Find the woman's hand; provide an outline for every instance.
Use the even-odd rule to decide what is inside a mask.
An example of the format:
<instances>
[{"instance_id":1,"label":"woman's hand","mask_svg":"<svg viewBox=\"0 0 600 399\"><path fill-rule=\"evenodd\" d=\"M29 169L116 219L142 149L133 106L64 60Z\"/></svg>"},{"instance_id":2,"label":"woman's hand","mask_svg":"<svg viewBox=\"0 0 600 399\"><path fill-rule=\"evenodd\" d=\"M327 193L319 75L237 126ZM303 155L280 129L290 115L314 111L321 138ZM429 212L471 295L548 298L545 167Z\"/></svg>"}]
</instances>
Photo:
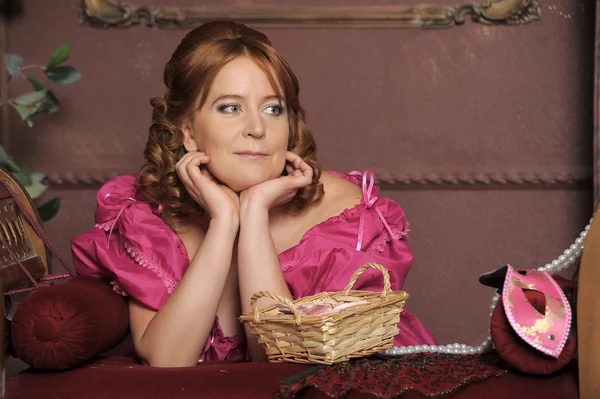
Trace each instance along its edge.
<instances>
[{"instance_id":1,"label":"woman's hand","mask_svg":"<svg viewBox=\"0 0 600 399\"><path fill-rule=\"evenodd\" d=\"M189 194L209 215L211 219L228 218L233 221L239 222L239 196L227 186L220 184L208 170L206 166L210 159L204 152L188 152L176 163L176 168L178 175L184 184Z\"/></svg>"},{"instance_id":2,"label":"woman's hand","mask_svg":"<svg viewBox=\"0 0 600 399\"><path fill-rule=\"evenodd\" d=\"M251 187L241 192L240 197L240 202L243 207L249 205L262 207L264 209L269 210L275 207L286 203L293 199L299 189L311 184L313 176L313 169L296 154L288 151L286 154L286 170L288 175L269 180Z\"/></svg>"}]
</instances>

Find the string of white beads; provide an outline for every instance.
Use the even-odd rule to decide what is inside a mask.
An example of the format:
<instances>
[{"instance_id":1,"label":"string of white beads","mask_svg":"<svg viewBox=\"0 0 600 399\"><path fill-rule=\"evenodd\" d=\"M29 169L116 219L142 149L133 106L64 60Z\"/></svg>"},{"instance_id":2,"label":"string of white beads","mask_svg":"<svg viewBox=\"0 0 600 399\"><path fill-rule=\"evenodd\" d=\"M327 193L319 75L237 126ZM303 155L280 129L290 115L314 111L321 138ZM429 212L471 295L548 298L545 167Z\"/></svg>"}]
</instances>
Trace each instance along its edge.
<instances>
[{"instance_id":1,"label":"string of white beads","mask_svg":"<svg viewBox=\"0 0 600 399\"><path fill-rule=\"evenodd\" d=\"M481 354L492 348L490 333L487 336L478 346L472 346L457 343L444 345L424 345L395 347L379 352L380 355L391 357L398 357L406 354L421 353L438 353L471 355L476 354ZM580 234L578 238L564 252L551 262L537 268L538 271L543 271L552 274L562 271L570 266L581 256L586 238L592 222L590 219L590 222ZM490 319L500 297L500 294L495 294L492 298L490 309Z\"/></svg>"}]
</instances>

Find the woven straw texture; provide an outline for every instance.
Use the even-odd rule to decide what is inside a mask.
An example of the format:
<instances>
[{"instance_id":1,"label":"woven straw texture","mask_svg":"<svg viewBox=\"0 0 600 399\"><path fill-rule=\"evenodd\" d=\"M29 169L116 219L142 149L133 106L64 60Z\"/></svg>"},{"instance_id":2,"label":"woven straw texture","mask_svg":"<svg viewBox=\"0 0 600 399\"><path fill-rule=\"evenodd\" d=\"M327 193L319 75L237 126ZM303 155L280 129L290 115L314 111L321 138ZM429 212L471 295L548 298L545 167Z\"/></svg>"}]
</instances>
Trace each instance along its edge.
<instances>
[{"instance_id":1,"label":"woven straw texture","mask_svg":"<svg viewBox=\"0 0 600 399\"><path fill-rule=\"evenodd\" d=\"M398 325L403 308L408 295L405 291L391 291L388 271L383 266L373 263L366 263L353 274L344 291L321 293L294 301L276 294L262 291L255 293L251 299L252 312L241 315L240 320L248 325L264 346L270 362L281 362L331 364L346 361L352 358L367 356L393 346L394 338L399 332ZM352 289L359 276L370 267L383 273L384 287L382 292L376 292ZM341 305L347 306L360 301L360 303L324 315L305 315L298 309L306 306L328 304L334 307ZM257 301L261 298L271 298L278 302L259 311Z\"/></svg>"}]
</instances>

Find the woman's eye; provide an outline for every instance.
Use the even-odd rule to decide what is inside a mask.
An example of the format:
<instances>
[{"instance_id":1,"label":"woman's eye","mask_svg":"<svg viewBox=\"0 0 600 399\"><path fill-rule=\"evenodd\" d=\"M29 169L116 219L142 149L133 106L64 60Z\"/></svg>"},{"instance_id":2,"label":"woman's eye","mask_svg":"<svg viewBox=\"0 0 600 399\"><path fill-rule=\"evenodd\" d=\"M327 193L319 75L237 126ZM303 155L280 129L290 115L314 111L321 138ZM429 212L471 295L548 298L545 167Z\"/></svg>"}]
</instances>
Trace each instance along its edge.
<instances>
[{"instance_id":1,"label":"woman's eye","mask_svg":"<svg viewBox=\"0 0 600 399\"><path fill-rule=\"evenodd\" d=\"M284 110L283 107L282 107L278 105L274 105L266 108L267 113L271 114L272 115L280 115L282 114Z\"/></svg>"},{"instance_id":2,"label":"woman's eye","mask_svg":"<svg viewBox=\"0 0 600 399\"><path fill-rule=\"evenodd\" d=\"M220 112L231 113L235 113L239 112L240 108L239 105L223 105L218 108Z\"/></svg>"}]
</instances>

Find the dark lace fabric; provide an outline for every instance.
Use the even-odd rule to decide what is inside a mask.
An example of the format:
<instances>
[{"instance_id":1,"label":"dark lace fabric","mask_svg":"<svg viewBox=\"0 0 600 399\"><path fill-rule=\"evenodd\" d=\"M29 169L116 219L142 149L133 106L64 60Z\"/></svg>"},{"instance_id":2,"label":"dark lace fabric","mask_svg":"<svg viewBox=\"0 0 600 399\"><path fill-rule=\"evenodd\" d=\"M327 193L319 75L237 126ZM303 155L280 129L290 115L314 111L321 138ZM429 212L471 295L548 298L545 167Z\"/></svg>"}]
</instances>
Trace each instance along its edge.
<instances>
[{"instance_id":1,"label":"dark lace fabric","mask_svg":"<svg viewBox=\"0 0 600 399\"><path fill-rule=\"evenodd\" d=\"M316 388L332 398L341 398L350 391L356 391L384 399L395 398L410 390L414 390L425 396L434 397L451 393L468 384L482 381L491 377L499 377L507 373L507 366L496 353L474 356L432 353L428 354L414 354L392 359L365 358L318 368L311 374L292 377L280 382L277 399L288 399L293 398L304 389L309 387Z\"/></svg>"}]
</instances>

